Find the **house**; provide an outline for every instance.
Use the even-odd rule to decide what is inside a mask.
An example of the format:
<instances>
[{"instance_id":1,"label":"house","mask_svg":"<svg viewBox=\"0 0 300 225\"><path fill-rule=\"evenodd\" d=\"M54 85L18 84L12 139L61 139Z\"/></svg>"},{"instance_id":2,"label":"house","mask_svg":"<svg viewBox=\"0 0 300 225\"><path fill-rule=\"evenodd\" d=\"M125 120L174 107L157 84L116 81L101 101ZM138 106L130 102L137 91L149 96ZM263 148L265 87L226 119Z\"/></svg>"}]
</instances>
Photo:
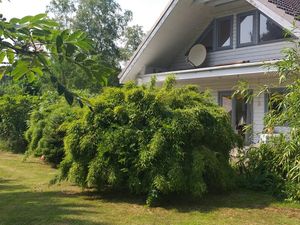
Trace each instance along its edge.
<instances>
[{"instance_id":1,"label":"house","mask_svg":"<svg viewBox=\"0 0 300 225\"><path fill-rule=\"evenodd\" d=\"M175 75L178 84L197 84L201 90L210 89L216 102L225 108L231 116L233 128L240 132L240 127L246 125L252 125L253 135L244 138L249 142L259 142L259 134L263 132L264 126L263 118L268 109L268 95L262 94L253 98L252 102L247 102L241 97L232 97L232 88L241 80L247 81L253 93L257 93L261 90L261 86L267 84L278 83L275 68L264 67L265 63L271 64L281 59L283 49L292 45L285 35L284 29L293 29L292 38L299 38L300 32L294 26L299 27L300 0L172 0L148 35L119 76L121 83L134 79L139 84L148 83L155 74L158 82L163 82L169 74ZM189 58L194 56L198 52L202 60L196 67ZM204 50L200 51L195 46L205 46Z\"/></svg>"}]
</instances>

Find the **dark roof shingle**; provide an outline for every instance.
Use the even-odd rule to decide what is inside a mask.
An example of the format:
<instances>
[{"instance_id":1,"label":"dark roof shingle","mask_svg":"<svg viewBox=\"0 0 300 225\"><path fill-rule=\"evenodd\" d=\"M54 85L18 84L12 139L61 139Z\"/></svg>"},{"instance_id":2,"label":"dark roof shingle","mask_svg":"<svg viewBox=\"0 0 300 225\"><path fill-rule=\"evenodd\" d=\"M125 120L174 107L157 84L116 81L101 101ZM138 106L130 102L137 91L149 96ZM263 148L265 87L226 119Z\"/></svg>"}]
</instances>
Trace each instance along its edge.
<instances>
[{"instance_id":1,"label":"dark roof shingle","mask_svg":"<svg viewBox=\"0 0 300 225\"><path fill-rule=\"evenodd\" d=\"M296 20L300 20L300 0L268 0L269 2L274 4L279 8L285 11L285 13L290 15L294 17Z\"/></svg>"}]
</instances>

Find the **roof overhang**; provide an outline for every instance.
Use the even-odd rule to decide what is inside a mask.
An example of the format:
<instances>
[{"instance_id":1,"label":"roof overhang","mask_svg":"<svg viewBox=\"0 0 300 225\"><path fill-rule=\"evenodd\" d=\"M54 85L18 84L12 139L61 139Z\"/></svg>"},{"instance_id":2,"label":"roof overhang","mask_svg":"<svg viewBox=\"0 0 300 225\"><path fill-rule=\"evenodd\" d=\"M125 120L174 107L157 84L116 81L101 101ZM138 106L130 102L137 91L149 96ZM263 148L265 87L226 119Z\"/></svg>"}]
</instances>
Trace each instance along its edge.
<instances>
[{"instance_id":1,"label":"roof overhang","mask_svg":"<svg viewBox=\"0 0 300 225\"><path fill-rule=\"evenodd\" d=\"M160 29L162 25L172 11L175 7L179 0L171 0L170 2L153 27L146 37L139 46L125 67L121 72L118 77L120 79L120 83L122 83L127 80L130 80L131 76L127 79L125 79L129 72L132 68L136 62L138 57L142 54L145 49L156 34Z\"/></svg>"},{"instance_id":2,"label":"roof overhang","mask_svg":"<svg viewBox=\"0 0 300 225\"><path fill-rule=\"evenodd\" d=\"M151 82L152 77L156 77L157 83L163 83L168 76L173 75L175 76L177 81L180 82L201 79L209 79L221 77L228 77L239 76L241 77L245 75L258 74L264 74L277 72L277 68L273 65L279 61L272 61L262 62L250 63L246 63L230 65L213 67L204 68L187 70L167 72L166 73L150 74L141 76L137 78L139 84L143 84Z\"/></svg>"}]
</instances>

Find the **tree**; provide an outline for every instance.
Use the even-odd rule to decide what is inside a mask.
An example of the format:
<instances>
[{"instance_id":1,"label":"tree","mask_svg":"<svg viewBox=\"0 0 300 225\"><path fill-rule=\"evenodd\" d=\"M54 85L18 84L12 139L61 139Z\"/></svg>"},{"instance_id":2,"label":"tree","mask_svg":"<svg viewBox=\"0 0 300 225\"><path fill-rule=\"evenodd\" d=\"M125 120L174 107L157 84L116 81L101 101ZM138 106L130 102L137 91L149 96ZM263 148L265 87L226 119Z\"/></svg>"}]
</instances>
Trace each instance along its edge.
<instances>
[{"instance_id":1,"label":"tree","mask_svg":"<svg viewBox=\"0 0 300 225\"><path fill-rule=\"evenodd\" d=\"M144 39L145 34L141 26L137 25L133 25L135 26L127 27L124 33L123 42L124 46L121 50L121 55L122 59L126 61L130 59L130 58L136 50L142 41L143 37Z\"/></svg>"},{"instance_id":2,"label":"tree","mask_svg":"<svg viewBox=\"0 0 300 225\"><path fill-rule=\"evenodd\" d=\"M64 95L69 104L73 103L75 99L82 105L86 100L68 90L61 82L58 78L63 72L60 68L66 63L83 71L87 77L94 78L105 85L108 71L98 60L98 57L93 55L93 43L83 31L58 30L59 24L48 18L46 14L40 14L35 16L27 16L21 19L14 18L7 22L5 18L1 17L0 24L0 63L5 63L6 67L0 76L0 80L4 74L9 76L16 80L26 80L30 83L39 78L45 77L49 79L55 87L60 95Z\"/></svg>"},{"instance_id":3,"label":"tree","mask_svg":"<svg viewBox=\"0 0 300 225\"><path fill-rule=\"evenodd\" d=\"M75 13L76 9L75 5L77 1L63 0L52 0L49 6L47 6L47 11L48 11L54 14L56 20L60 22L63 27L67 28L71 28L72 23L73 19L73 14Z\"/></svg>"},{"instance_id":4,"label":"tree","mask_svg":"<svg viewBox=\"0 0 300 225\"><path fill-rule=\"evenodd\" d=\"M118 68L118 61L120 58L120 51L118 46L118 42L122 36L126 28L128 23L132 18L132 12L127 10L122 10L119 4L114 0L52 0L48 8L48 11L54 14L54 18L61 22L61 24L66 25L70 24L70 29L79 29L85 31L88 35L95 43L97 52L111 65Z\"/></svg>"}]
</instances>

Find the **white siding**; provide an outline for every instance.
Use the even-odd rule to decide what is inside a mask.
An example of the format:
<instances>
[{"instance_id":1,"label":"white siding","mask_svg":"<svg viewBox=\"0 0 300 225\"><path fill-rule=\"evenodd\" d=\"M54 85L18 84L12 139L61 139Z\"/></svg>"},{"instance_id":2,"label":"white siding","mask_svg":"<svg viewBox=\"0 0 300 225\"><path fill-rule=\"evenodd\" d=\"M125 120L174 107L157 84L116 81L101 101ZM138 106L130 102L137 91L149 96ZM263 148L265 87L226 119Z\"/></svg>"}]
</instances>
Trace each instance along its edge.
<instances>
[{"instance_id":1,"label":"white siding","mask_svg":"<svg viewBox=\"0 0 300 225\"><path fill-rule=\"evenodd\" d=\"M216 18L218 18L230 15L234 15L233 26L233 49L211 52L207 53L207 59L203 66L214 66L228 64L232 64L237 62L246 61L254 62L263 61L273 60L282 58L281 50L285 48L291 46L291 43L283 41L279 42L275 42L267 44L261 44L252 46L237 48L237 20L236 15L240 13L246 12L256 9L248 4L243 6L228 9L224 8L219 10L215 12ZM181 70L190 69L194 68L187 62L185 55L188 50L195 42L201 34L197 34L199 35L191 41L188 46L183 46L182 53L178 54L173 62L169 67L169 71L177 70Z\"/></svg>"},{"instance_id":2,"label":"white siding","mask_svg":"<svg viewBox=\"0 0 300 225\"><path fill-rule=\"evenodd\" d=\"M230 64L242 61L248 61L253 62L273 60L280 59L283 57L281 52L284 48L292 46L292 44L288 42L274 42L276 43L264 44L247 47L238 48L229 50L219 51L208 53L206 63L204 63L208 66L213 66L226 64ZM176 59L170 69L172 70L176 70L193 69L193 67L187 62L184 54L180 54Z\"/></svg>"}]
</instances>

